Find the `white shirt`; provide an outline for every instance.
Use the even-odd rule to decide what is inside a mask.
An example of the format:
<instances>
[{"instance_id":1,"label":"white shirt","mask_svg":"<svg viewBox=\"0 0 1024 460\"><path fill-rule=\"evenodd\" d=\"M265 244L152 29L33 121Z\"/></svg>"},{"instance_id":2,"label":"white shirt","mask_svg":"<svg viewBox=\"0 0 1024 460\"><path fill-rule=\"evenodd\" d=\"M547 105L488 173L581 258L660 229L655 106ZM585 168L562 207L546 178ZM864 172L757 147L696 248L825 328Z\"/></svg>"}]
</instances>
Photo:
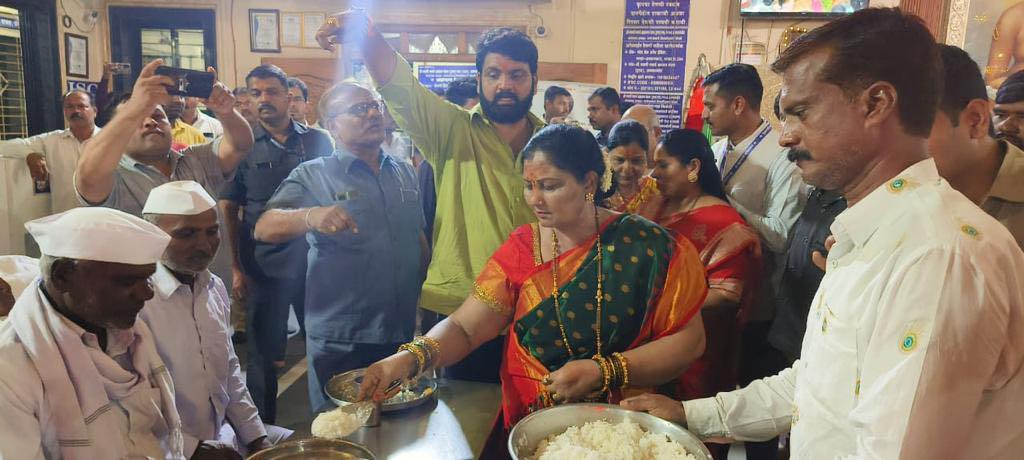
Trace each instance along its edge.
<instances>
[{"instance_id":1,"label":"white shirt","mask_svg":"<svg viewBox=\"0 0 1024 460\"><path fill-rule=\"evenodd\" d=\"M758 233L765 248L763 260L766 276L760 287L762 293L756 296L749 319L757 321L767 320L771 317L775 286L779 284L785 263L784 259L789 231L801 213L807 194L807 190L795 165L787 159L788 149L779 145L779 131L771 130L753 149L748 157L725 185L725 191L730 203ZM769 128L767 121L762 121L761 125L749 136L735 145L730 151L728 138L721 139L713 145L716 165L721 166L723 155L727 159L721 171L723 179L762 131Z\"/></svg>"},{"instance_id":2,"label":"white shirt","mask_svg":"<svg viewBox=\"0 0 1024 460\"><path fill-rule=\"evenodd\" d=\"M97 135L101 128L95 126L92 136L84 142L79 142L70 129L57 130L26 138L14 139L6 141L0 141L0 155L24 160L30 153L38 153L44 156L50 176L51 202L51 213L59 213L80 206L74 189L73 176L79 159L86 143Z\"/></svg>"},{"instance_id":3,"label":"white shirt","mask_svg":"<svg viewBox=\"0 0 1024 460\"><path fill-rule=\"evenodd\" d=\"M47 390L44 386L34 364L16 334L12 321L2 321L0 325L0 413L0 459L60 459L61 451L54 425L54 415ZM165 455L160 439L152 432L154 420L148 415L138 410L138 403L133 399L142 399L156 389L140 388L123 401L111 400L111 410L94 412L88 420L113 419L111 425L116 428L113 438L123 440L125 452L131 455L163 459ZM62 330L55 333L78 335L86 347L104 353L126 370L133 369L129 352L135 337L130 331L108 331L107 350L99 346L98 337L65 318L61 318ZM95 433L90 429L94 441L111 439L111 433ZM22 308L22 301L30 301L32 296L27 300L19 299L18 308Z\"/></svg>"},{"instance_id":4,"label":"white shirt","mask_svg":"<svg viewBox=\"0 0 1024 460\"><path fill-rule=\"evenodd\" d=\"M1024 290L1024 256L1007 230L940 178L932 159L915 164L838 216L831 228L837 240L828 257L828 269L811 307L800 359L791 368L739 390L684 403L690 429L706 437L729 437L739 440L763 440L786 431L792 423L792 457L801 459L842 458L1019 458L1024 449Z\"/></svg>"},{"instance_id":5,"label":"white shirt","mask_svg":"<svg viewBox=\"0 0 1024 460\"><path fill-rule=\"evenodd\" d=\"M151 278L154 296L146 305L138 317L152 329L158 352L168 368L175 385L176 405L181 418L185 441L184 452L190 456L200 441L206 440L226 442L240 448L252 441L267 434L246 386L230 337L230 305L227 292L220 278L207 271L197 276L194 284L196 292L180 282L162 263L157 263L157 270ZM231 439L237 433L238 444ZM230 423L224 431L226 421Z\"/></svg>"},{"instance_id":6,"label":"white shirt","mask_svg":"<svg viewBox=\"0 0 1024 460\"><path fill-rule=\"evenodd\" d=\"M222 123L217 119L206 114L201 111L197 110L198 115L196 121L190 125L198 130L208 139L212 140L212 139L223 135L223 130Z\"/></svg>"}]
</instances>

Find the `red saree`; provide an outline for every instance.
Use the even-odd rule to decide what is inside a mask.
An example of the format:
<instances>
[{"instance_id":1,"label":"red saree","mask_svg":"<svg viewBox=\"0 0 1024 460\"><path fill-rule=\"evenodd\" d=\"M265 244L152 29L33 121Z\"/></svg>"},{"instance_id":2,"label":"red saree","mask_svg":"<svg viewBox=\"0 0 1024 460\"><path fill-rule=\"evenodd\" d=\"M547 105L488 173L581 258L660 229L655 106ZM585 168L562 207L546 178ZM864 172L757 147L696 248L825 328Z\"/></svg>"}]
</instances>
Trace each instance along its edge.
<instances>
[{"instance_id":1,"label":"red saree","mask_svg":"<svg viewBox=\"0 0 1024 460\"><path fill-rule=\"evenodd\" d=\"M656 216L657 221L679 237L684 237L694 244L705 267L710 289L728 292L741 299L739 311L734 315L717 315L712 312L703 312L706 340L706 352L687 369L676 388L669 391L674 398L685 400L713 396L717 392L735 390L740 331L752 296L755 291L752 285L758 278L760 270L759 239L755 232L731 206L722 204L703 207L669 216Z\"/></svg>"},{"instance_id":2,"label":"red saree","mask_svg":"<svg viewBox=\"0 0 1024 460\"><path fill-rule=\"evenodd\" d=\"M552 405L550 398L541 382L544 376L574 359L590 359L596 352L596 321L601 323L602 355L625 351L677 332L699 311L707 292L704 272L693 244L672 238L663 228L628 213L612 217L602 224L600 231L604 285L601 317L597 318L595 308L597 261L596 237L563 253L556 259L560 298L557 311L552 296L552 261L542 262L540 254L539 231L549 231L533 224L517 228L486 264L476 282L474 295L497 311L512 316L501 368L504 425L507 430L528 413ZM561 326L569 343L562 341ZM615 401L622 395L612 395L611 400Z\"/></svg>"}]
</instances>

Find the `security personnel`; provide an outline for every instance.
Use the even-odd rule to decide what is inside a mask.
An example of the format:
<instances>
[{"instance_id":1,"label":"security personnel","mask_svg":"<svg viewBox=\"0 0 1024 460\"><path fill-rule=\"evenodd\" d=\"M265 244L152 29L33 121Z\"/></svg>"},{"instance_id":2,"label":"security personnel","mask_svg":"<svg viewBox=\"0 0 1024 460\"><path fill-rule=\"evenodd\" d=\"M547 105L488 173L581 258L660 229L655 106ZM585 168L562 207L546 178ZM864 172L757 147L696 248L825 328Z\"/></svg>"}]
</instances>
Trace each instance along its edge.
<instances>
[{"instance_id":1,"label":"security personnel","mask_svg":"<svg viewBox=\"0 0 1024 460\"><path fill-rule=\"evenodd\" d=\"M253 128L254 150L239 167L232 182L226 186L220 198L229 202L226 207L228 239L233 252L234 291L245 294L247 322L247 385L264 422L273 423L276 417L277 378L276 371L282 367L287 337L288 306L294 306L301 325L307 248L305 242L300 239L284 244L265 244L253 239L253 230L268 201L282 181L302 162L331 154L333 149L329 133L295 122L288 115L290 101L286 74L278 66L261 65L247 74L246 83L251 92L260 122ZM236 221L239 207L243 209L240 222Z\"/></svg>"}]
</instances>

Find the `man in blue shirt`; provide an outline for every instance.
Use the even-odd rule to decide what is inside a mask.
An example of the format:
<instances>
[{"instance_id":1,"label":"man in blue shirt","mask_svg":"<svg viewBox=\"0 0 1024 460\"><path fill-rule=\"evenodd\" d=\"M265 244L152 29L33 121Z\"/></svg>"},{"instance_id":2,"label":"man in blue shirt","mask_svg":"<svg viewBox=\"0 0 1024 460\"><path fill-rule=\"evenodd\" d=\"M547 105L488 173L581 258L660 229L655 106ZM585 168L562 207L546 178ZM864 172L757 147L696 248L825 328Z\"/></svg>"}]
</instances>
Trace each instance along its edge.
<instances>
[{"instance_id":1,"label":"man in blue shirt","mask_svg":"<svg viewBox=\"0 0 1024 460\"><path fill-rule=\"evenodd\" d=\"M253 238L253 230L273 193L294 168L304 161L329 155L332 150L330 135L322 130L306 126L292 120L288 114L290 103L287 76L279 67L261 64L247 75L246 80L259 120L253 128L254 145L252 151L238 167L233 181L226 185L221 195L226 221L227 238L233 254L233 291L245 294L248 359L246 373L247 386L263 420L269 424L276 420L277 372L284 364L289 306L295 309L301 325L303 304L306 245L300 240L284 244L266 244Z\"/></svg>"},{"instance_id":2,"label":"man in blue shirt","mask_svg":"<svg viewBox=\"0 0 1024 460\"><path fill-rule=\"evenodd\" d=\"M354 84L339 83L324 93L319 104L320 118L337 141L334 155L306 162L296 168L281 185L267 204L267 210L256 225L255 236L261 241L278 244L305 236L310 246L306 279L306 336L311 408L315 413L329 409L333 406L323 392L324 385L335 374L366 366L395 352L398 346L413 338L418 298L429 254L423 229L424 219L417 177L409 164L383 153L384 125L380 102L366 89Z\"/></svg>"}]
</instances>

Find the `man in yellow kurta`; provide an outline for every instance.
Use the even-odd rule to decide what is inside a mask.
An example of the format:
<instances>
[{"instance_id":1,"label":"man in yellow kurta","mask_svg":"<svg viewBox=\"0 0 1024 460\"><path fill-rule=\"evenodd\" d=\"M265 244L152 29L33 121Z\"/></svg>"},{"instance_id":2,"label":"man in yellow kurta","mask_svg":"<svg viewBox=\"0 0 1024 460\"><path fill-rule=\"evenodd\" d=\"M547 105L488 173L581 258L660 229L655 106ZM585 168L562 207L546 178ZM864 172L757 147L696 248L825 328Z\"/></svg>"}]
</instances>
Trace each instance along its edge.
<instances>
[{"instance_id":1,"label":"man in yellow kurta","mask_svg":"<svg viewBox=\"0 0 1024 460\"><path fill-rule=\"evenodd\" d=\"M409 64L391 48L365 15L357 10L331 15L316 34L321 45L329 49L336 41L361 46L367 68L397 123L412 139L436 170L437 208L433 238L434 254L421 295L420 306L441 315L451 314L473 292L473 281L491 255L516 227L535 220L524 199L519 153L529 139L545 123L529 112L537 81L537 48L521 31L504 28L491 30L482 36L477 47L476 62L481 103L470 112L447 102L417 82ZM451 371L453 377L496 382L501 339L483 347Z\"/></svg>"}]
</instances>

